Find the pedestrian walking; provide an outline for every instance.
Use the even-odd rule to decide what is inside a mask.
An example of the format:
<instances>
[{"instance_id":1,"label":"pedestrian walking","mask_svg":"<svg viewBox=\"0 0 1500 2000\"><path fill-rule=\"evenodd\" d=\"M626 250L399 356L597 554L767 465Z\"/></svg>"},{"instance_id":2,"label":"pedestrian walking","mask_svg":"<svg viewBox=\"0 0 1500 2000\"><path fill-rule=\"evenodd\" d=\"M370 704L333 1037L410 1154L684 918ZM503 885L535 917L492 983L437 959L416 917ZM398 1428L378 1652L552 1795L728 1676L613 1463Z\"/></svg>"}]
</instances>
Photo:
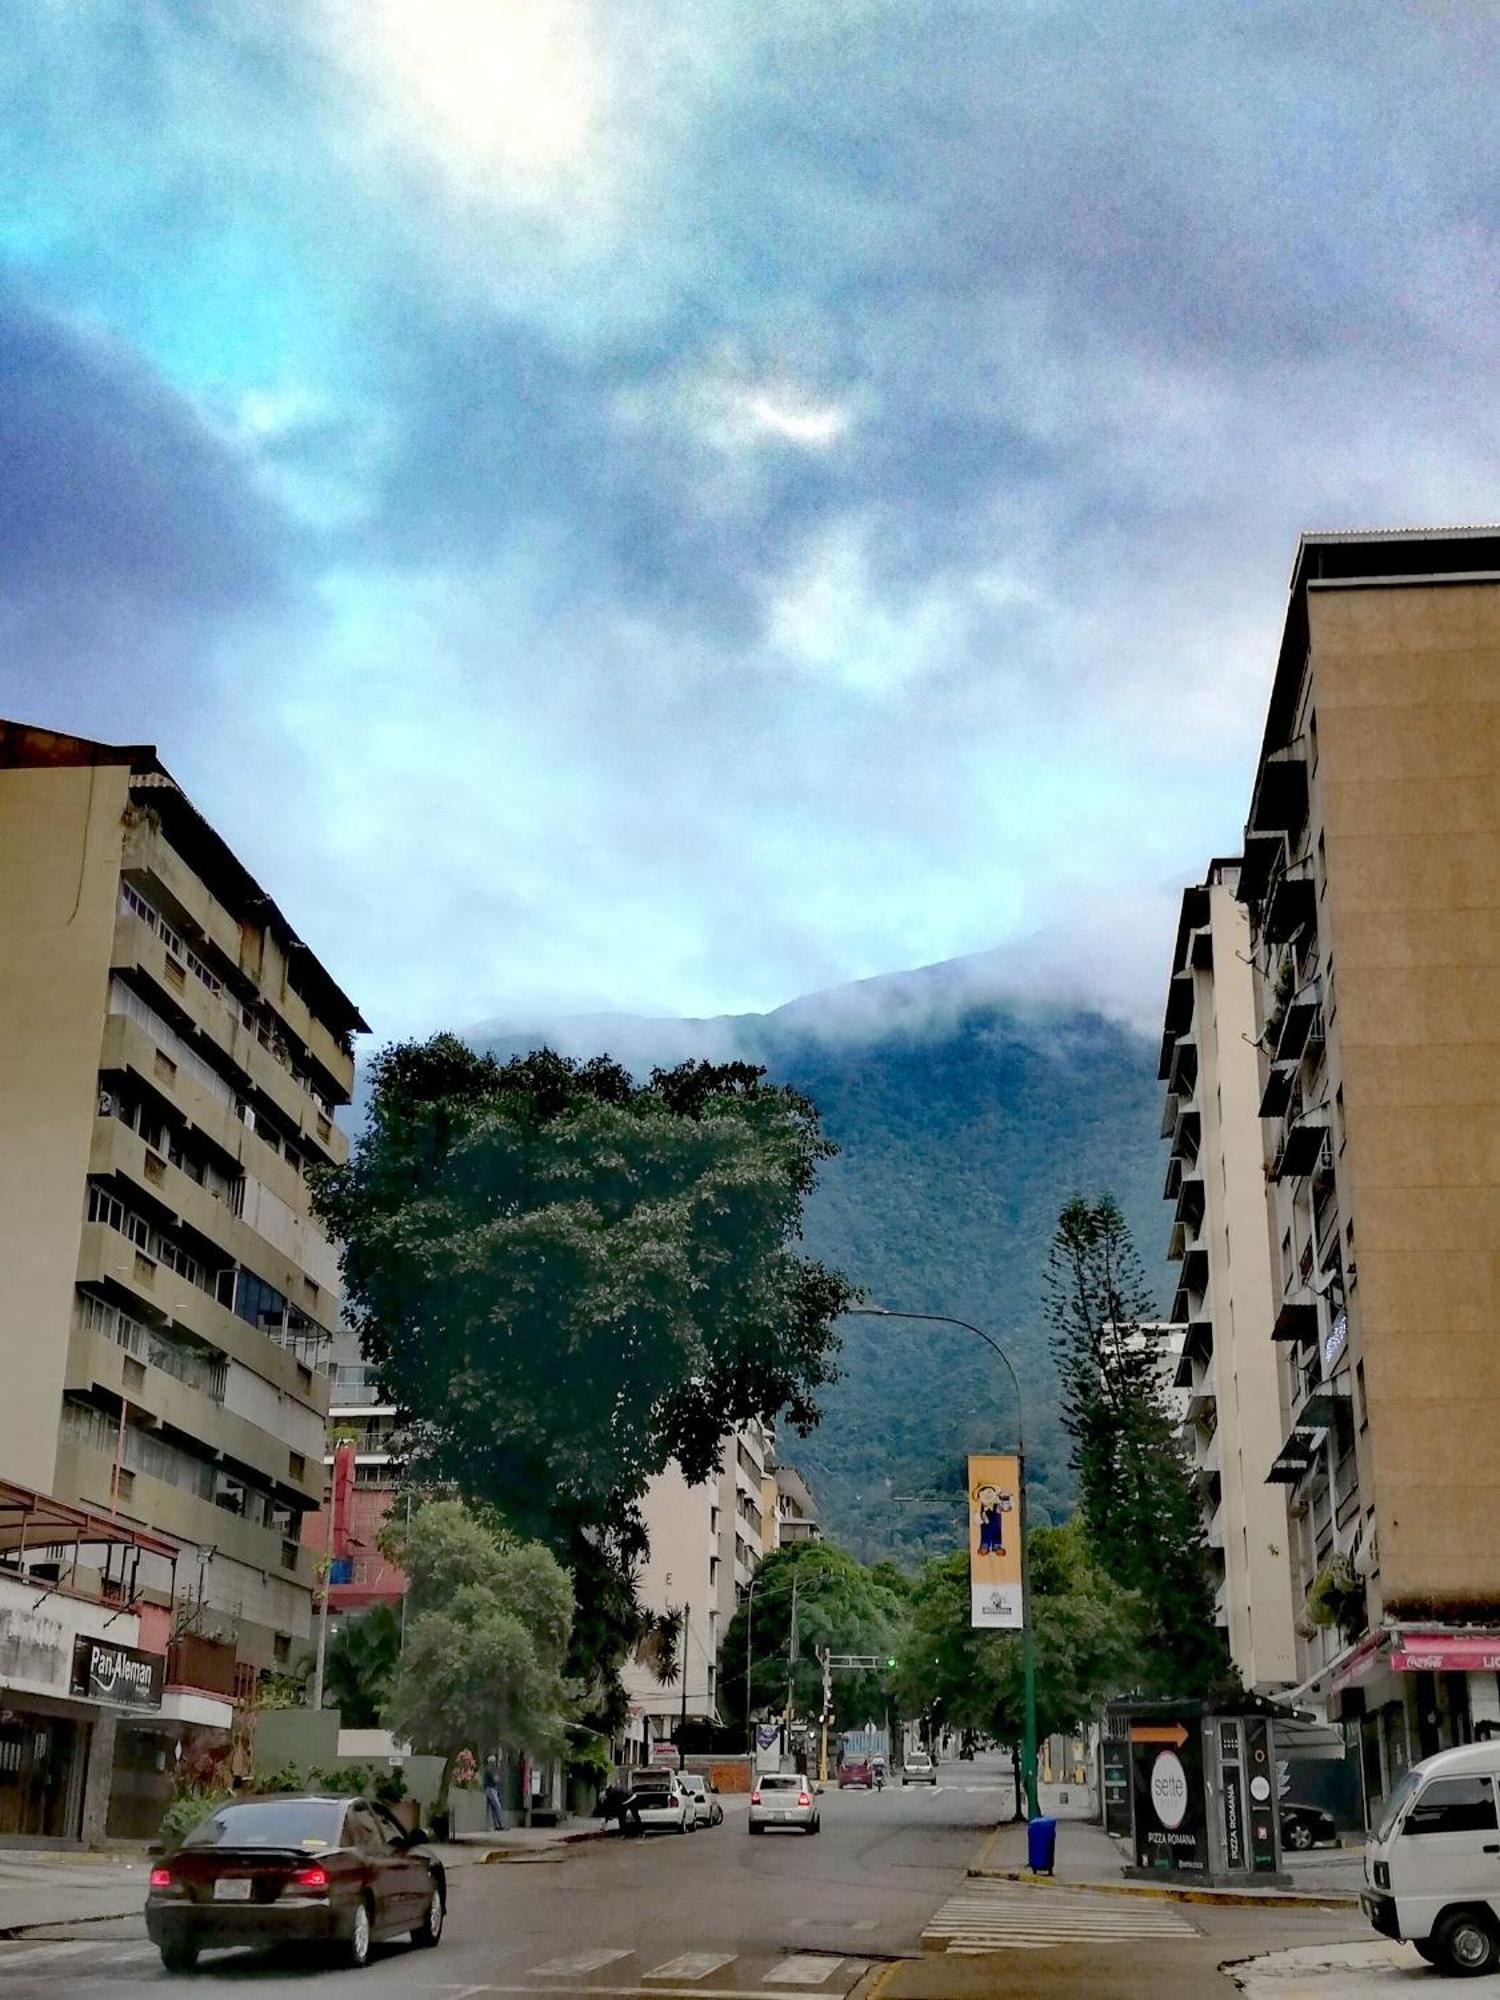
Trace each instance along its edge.
<instances>
[{"instance_id":1,"label":"pedestrian walking","mask_svg":"<svg viewBox=\"0 0 1500 2000\"><path fill-rule=\"evenodd\" d=\"M482 1783L488 1828L497 1831L503 1830L503 1815L500 1788L500 1777L497 1759L492 1753L485 1761Z\"/></svg>"}]
</instances>

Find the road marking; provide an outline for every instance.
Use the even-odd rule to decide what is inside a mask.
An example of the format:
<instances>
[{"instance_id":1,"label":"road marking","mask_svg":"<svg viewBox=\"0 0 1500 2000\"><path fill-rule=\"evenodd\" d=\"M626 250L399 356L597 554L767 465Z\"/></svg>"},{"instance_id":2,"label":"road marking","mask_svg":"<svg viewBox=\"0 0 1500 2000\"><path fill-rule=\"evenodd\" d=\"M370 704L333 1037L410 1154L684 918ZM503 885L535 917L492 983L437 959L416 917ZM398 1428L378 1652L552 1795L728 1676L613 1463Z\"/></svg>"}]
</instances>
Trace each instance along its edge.
<instances>
[{"instance_id":1,"label":"road marking","mask_svg":"<svg viewBox=\"0 0 1500 2000\"><path fill-rule=\"evenodd\" d=\"M598 1970L631 1954L629 1949L608 1949L585 1951L560 1957L528 1969L533 1976L559 1976L584 1974Z\"/></svg>"},{"instance_id":2,"label":"road marking","mask_svg":"<svg viewBox=\"0 0 1500 2000\"><path fill-rule=\"evenodd\" d=\"M922 1943L927 1950L967 1952L1010 1949L1042 1949L1070 1944L1115 1943L1136 1938L1162 1940L1198 1937L1198 1929L1174 1909L1130 1907L1108 1897L1037 1889L1027 1885L996 1884L989 1890L972 1883L968 1889L944 1902L922 1930Z\"/></svg>"},{"instance_id":3,"label":"road marking","mask_svg":"<svg viewBox=\"0 0 1500 2000\"><path fill-rule=\"evenodd\" d=\"M732 1963L736 1954L683 1953L641 1976L646 1980L669 1979L697 1981L703 1979L723 1966Z\"/></svg>"},{"instance_id":4,"label":"road marking","mask_svg":"<svg viewBox=\"0 0 1500 2000\"><path fill-rule=\"evenodd\" d=\"M770 1985L810 1986L822 1984L844 1965L844 1958L807 1954L796 1954L782 1961L764 1975L763 1984Z\"/></svg>"}]
</instances>

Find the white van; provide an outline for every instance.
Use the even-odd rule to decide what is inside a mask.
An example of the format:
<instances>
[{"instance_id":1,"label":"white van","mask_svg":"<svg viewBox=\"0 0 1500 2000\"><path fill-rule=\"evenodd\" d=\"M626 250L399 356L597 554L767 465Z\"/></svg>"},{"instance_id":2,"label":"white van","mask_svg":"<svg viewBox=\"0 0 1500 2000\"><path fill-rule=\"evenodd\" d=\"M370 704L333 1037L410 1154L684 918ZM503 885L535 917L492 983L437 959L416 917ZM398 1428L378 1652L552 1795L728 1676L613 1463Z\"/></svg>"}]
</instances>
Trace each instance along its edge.
<instances>
[{"instance_id":1,"label":"white van","mask_svg":"<svg viewBox=\"0 0 1500 2000\"><path fill-rule=\"evenodd\" d=\"M1426 1961L1455 1976L1470 1976L1500 1970L1500 1740L1441 1752L1413 1766L1397 1785L1365 1847L1363 1908L1376 1930L1389 1937L1411 1943Z\"/></svg>"}]
</instances>

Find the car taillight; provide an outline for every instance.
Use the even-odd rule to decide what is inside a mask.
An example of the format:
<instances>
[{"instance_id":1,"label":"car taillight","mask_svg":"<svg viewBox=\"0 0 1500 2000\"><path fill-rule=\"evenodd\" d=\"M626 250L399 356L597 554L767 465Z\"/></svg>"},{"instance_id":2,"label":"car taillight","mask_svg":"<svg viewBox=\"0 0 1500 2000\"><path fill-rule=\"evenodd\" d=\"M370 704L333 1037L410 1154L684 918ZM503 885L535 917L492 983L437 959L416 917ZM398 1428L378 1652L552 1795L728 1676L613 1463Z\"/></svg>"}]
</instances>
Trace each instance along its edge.
<instances>
[{"instance_id":1,"label":"car taillight","mask_svg":"<svg viewBox=\"0 0 1500 2000\"><path fill-rule=\"evenodd\" d=\"M326 1871L321 1865L311 1865L295 1871L291 1877L291 1886L307 1889L326 1889L328 1885L328 1876Z\"/></svg>"},{"instance_id":2,"label":"car taillight","mask_svg":"<svg viewBox=\"0 0 1500 2000\"><path fill-rule=\"evenodd\" d=\"M809 1806L811 1803L811 1794L804 1790L799 1792L798 1797L798 1802L799 1806Z\"/></svg>"},{"instance_id":3,"label":"car taillight","mask_svg":"<svg viewBox=\"0 0 1500 2000\"><path fill-rule=\"evenodd\" d=\"M752 1791L750 1801L751 1805L759 1805L761 1802L761 1792L757 1789Z\"/></svg>"},{"instance_id":4,"label":"car taillight","mask_svg":"<svg viewBox=\"0 0 1500 2000\"><path fill-rule=\"evenodd\" d=\"M164 1866L152 1867L149 1878L149 1886L154 1889L173 1887L174 1879L171 1869Z\"/></svg>"}]
</instances>

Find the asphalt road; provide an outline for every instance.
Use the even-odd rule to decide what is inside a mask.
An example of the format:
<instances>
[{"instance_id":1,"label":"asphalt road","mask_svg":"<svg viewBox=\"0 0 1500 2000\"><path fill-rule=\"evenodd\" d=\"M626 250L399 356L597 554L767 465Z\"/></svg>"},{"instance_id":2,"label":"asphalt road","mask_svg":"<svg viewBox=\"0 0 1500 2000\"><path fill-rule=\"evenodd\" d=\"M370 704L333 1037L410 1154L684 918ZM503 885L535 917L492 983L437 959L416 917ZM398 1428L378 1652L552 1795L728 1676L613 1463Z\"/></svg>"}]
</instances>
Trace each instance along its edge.
<instances>
[{"instance_id":1,"label":"asphalt road","mask_svg":"<svg viewBox=\"0 0 1500 2000\"><path fill-rule=\"evenodd\" d=\"M602 2000L641 1995L752 1996L756 2000L812 1995L841 2000L879 1960L919 1951L921 1929L936 1908L957 1890L984 1831L1012 1809L1006 1765L996 1760L944 1765L938 1789L889 1787L881 1793L825 1791L818 1837L783 1832L750 1839L744 1800L728 1799L726 1823L682 1838L667 1834L584 1844L542 1859L457 1869L452 1876L448 1927L437 1951L384 1948L360 1974L244 1953L207 1955L193 1976L168 1978L136 1919L106 1926L81 1925L64 1940L0 1942L0 2000L70 2000L161 1987L186 2000L208 1995L256 1996L293 1990L311 2000L355 1991L374 2000L481 2000L481 1996L550 1993Z\"/></svg>"},{"instance_id":2,"label":"asphalt road","mask_svg":"<svg viewBox=\"0 0 1500 2000\"><path fill-rule=\"evenodd\" d=\"M1237 1990L1220 1966L1274 1950L1370 1938L1358 1913L1202 1907L1039 1884L965 1878L988 1829L1011 1812L1011 1787L1002 1761L945 1764L940 1787L823 1794L821 1835L747 1836L745 1800L728 1799L725 1825L682 1837L664 1834L550 1850L544 1858L454 1869L447 1934L435 1952L388 1946L360 1973L245 1953L210 1954L191 1977L168 1978L136 1917L109 1924L79 1923L53 1941L0 1941L0 2000L70 2000L159 1989L192 2000L208 1996L367 1995L373 2000L484 2000L552 1994L590 2000L924 2000L1208 2000Z\"/></svg>"}]
</instances>

